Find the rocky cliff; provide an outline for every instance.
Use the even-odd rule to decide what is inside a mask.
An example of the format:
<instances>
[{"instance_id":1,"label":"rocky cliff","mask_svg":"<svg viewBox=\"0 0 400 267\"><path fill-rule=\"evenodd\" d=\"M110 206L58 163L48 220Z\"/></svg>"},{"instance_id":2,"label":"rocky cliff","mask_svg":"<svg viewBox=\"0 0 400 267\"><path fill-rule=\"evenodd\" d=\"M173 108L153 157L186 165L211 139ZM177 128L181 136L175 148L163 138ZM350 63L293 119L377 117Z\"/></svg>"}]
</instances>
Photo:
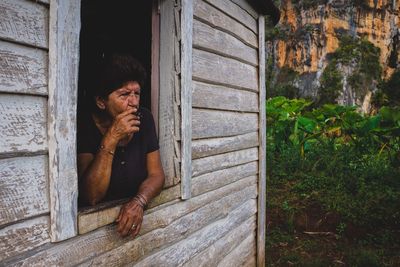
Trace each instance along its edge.
<instances>
[{"instance_id":1,"label":"rocky cliff","mask_svg":"<svg viewBox=\"0 0 400 267\"><path fill-rule=\"evenodd\" d=\"M281 0L281 17L278 27L279 33L275 36L273 41L267 42L267 55L273 57L270 61L278 72L284 67L290 68L300 74L296 84L300 91L300 96L317 96L323 72L330 61L330 57L339 47L341 36L348 35L358 38L367 40L380 49L379 61L382 67L382 78L389 78L396 68L400 67L400 22L399 18L400 10L399 0ZM359 98L355 95L346 79L354 70L354 61L353 64L337 64L339 70L343 76L342 91L336 101L343 103L363 105L374 89L374 85L368 90L364 90L364 96Z\"/></svg>"}]
</instances>

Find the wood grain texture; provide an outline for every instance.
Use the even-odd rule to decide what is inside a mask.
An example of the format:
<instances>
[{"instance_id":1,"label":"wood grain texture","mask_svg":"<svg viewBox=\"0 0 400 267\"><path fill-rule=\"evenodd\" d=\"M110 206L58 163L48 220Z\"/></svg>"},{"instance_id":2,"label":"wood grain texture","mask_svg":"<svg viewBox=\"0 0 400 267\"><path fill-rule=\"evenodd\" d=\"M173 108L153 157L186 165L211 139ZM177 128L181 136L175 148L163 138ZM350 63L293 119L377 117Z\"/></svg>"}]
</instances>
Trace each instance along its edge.
<instances>
[{"instance_id":1,"label":"wood grain texture","mask_svg":"<svg viewBox=\"0 0 400 267\"><path fill-rule=\"evenodd\" d=\"M248 2L247 0L230 0L234 3L239 6L253 17L253 18L258 19L259 14L258 13Z\"/></svg>"},{"instance_id":2,"label":"wood grain texture","mask_svg":"<svg viewBox=\"0 0 400 267\"><path fill-rule=\"evenodd\" d=\"M106 225L110 224L114 222L118 216L122 205L115 205L117 206L110 207L105 209L94 211L90 213L80 214L78 214L78 231L79 235L81 235L97 229Z\"/></svg>"},{"instance_id":3,"label":"wood grain texture","mask_svg":"<svg viewBox=\"0 0 400 267\"><path fill-rule=\"evenodd\" d=\"M29 0L29 1L42 3L45 4L49 5L50 1L51 0Z\"/></svg>"},{"instance_id":4,"label":"wood grain texture","mask_svg":"<svg viewBox=\"0 0 400 267\"><path fill-rule=\"evenodd\" d=\"M244 241L226 256L223 260L219 262L217 266L221 267L244 266L255 266L256 262L256 238L254 230Z\"/></svg>"},{"instance_id":5,"label":"wood grain texture","mask_svg":"<svg viewBox=\"0 0 400 267\"><path fill-rule=\"evenodd\" d=\"M141 234L147 233L155 229L167 227L169 225L180 218L194 212L196 210L207 205L208 204L216 202L220 199L229 195L236 194L243 189L248 187L252 188L257 178L250 176L227 185L216 189L206 194L201 194L197 196L190 199L190 201L183 201L152 212L149 211L149 213L146 218L146 222L141 230Z\"/></svg>"},{"instance_id":6,"label":"wood grain texture","mask_svg":"<svg viewBox=\"0 0 400 267\"><path fill-rule=\"evenodd\" d=\"M265 251L266 229L266 162L267 158L266 153L266 109L264 108L266 104L265 71L265 35L264 37L265 20L263 16L259 16L259 29L260 33L259 38L260 47L259 54L260 59L259 74L259 82L260 86L259 103L260 108L259 121L260 128L259 131L260 136L259 137L260 142L259 151L259 183L258 214L257 241L257 267L265 267Z\"/></svg>"},{"instance_id":7,"label":"wood grain texture","mask_svg":"<svg viewBox=\"0 0 400 267\"><path fill-rule=\"evenodd\" d=\"M6 259L28 251L33 249L50 241L48 230L49 226L49 216L43 216L19 223L8 226L0 230L0 264Z\"/></svg>"},{"instance_id":8,"label":"wood grain texture","mask_svg":"<svg viewBox=\"0 0 400 267\"><path fill-rule=\"evenodd\" d=\"M160 1L160 57L159 66L160 70L159 85L160 90L159 93L159 119L158 123L159 131L159 136L160 154L165 176L165 188L174 185L174 177L176 177L173 158L174 152L175 126L176 124L174 108L174 94L176 85L175 82L175 52L175 41L176 35L174 21L174 1Z\"/></svg>"},{"instance_id":9,"label":"wood grain texture","mask_svg":"<svg viewBox=\"0 0 400 267\"><path fill-rule=\"evenodd\" d=\"M192 114L193 123L192 124L193 130L192 134L194 139L207 138L229 136L233 136L253 132L258 130L258 114L250 113L233 112L223 111L209 110L197 109L193 109Z\"/></svg>"},{"instance_id":10,"label":"wood grain texture","mask_svg":"<svg viewBox=\"0 0 400 267\"><path fill-rule=\"evenodd\" d=\"M225 31L239 39L243 42L257 49L258 45L257 35L238 21L230 17L214 7L207 3L202 0L194 0L194 14L195 18L204 22L215 28Z\"/></svg>"},{"instance_id":11,"label":"wood grain texture","mask_svg":"<svg viewBox=\"0 0 400 267\"><path fill-rule=\"evenodd\" d=\"M161 258L165 257L160 255L171 253L171 257L176 259L178 256L184 258L190 256L190 252L184 253L180 253L174 244L178 242L180 249L182 246L182 239L184 243L191 234L203 228L213 228L209 225L215 225L214 221L225 217L225 219L219 221L217 229L221 231L220 227L226 226L227 227L224 231L229 231L230 225L235 225L254 214L256 208L255 201L256 189L253 185L240 191L222 198L196 210L193 212L174 221L162 228L157 229L132 240L117 248L106 253L96 257L85 263L85 266L99 266L103 265L112 266L120 266L135 262L136 266L177 266L166 262L164 265L160 263ZM166 247L166 249L161 250L163 254L151 253ZM149 255L149 257L138 263L136 261ZM246 207L243 203L247 203Z\"/></svg>"},{"instance_id":12,"label":"wood grain texture","mask_svg":"<svg viewBox=\"0 0 400 267\"><path fill-rule=\"evenodd\" d=\"M181 96L181 189L182 199L189 199L191 196L191 187L192 167L191 160L192 124L192 58L193 14L193 0L182 1L181 20Z\"/></svg>"},{"instance_id":13,"label":"wood grain texture","mask_svg":"<svg viewBox=\"0 0 400 267\"><path fill-rule=\"evenodd\" d=\"M47 122L46 118L47 112L47 99L43 97L2 94L0 98L0 153L38 152L47 150L47 135L46 128Z\"/></svg>"},{"instance_id":14,"label":"wood grain texture","mask_svg":"<svg viewBox=\"0 0 400 267\"><path fill-rule=\"evenodd\" d=\"M257 66L258 64L257 50L253 48L248 46L238 39L231 35L219 30L212 27L204 23L194 19L193 32L193 45L194 47L209 51L224 56L239 60L251 65Z\"/></svg>"},{"instance_id":15,"label":"wood grain texture","mask_svg":"<svg viewBox=\"0 0 400 267\"><path fill-rule=\"evenodd\" d=\"M0 42L0 92L23 93L43 95L47 95L48 71L48 55L45 51L38 49L26 47L22 45L1 41Z\"/></svg>"},{"instance_id":16,"label":"wood grain texture","mask_svg":"<svg viewBox=\"0 0 400 267\"><path fill-rule=\"evenodd\" d=\"M230 0L204 0L207 2L220 10L253 31L256 35L258 32L258 27L257 20L253 17L246 11L241 8L241 7L234 3Z\"/></svg>"},{"instance_id":17,"label":"wood grain texture","mask_svg":"<svg viewBox=\"0 0 400 267\"><path fill-rule=\"evenodd\" d=\"M135 266L181 266L192 257L211 245L216 241L239 225L243 223L256 212L256 201L252 199L242 202L242 205L238 208L229 213L226 217L211 224L209 224L199 231L181 241L153 254L139 262L135 263Z\"/></svg>"},{"instance_id":18,"label":"wood grain texture","mask_svg":"<svg viewBox=\"0 0 400 267\"><path fill-rule=\"evenodd\" d=\"M223 202L243 203L245 198L255 198L257 194L256 181L255 177L249 177L223 187L209 193L194 197L186 201L180 201L174 205L166 206L160 209L155 208L154 212L146 214L144 219L139 238L133 240L130 238L123 238L119 237L114 224L108 225L97 230L59 243L54 243L45 250L39 252L24 259L20 259L8 263L7 266L59 266L67 262L71 265L77 265L89 260L85 265L90 265L92 259L98 258L98 256L121 246L125 245L131 249L135 249L136 257L141 257L143 253L137 250L137 246L145 245L148 250L157 249L157 245L153 243L159 238L163 240L164 244L172 243L177 239L184 238L185 231L188 229L193 232L205 226L209 223L204 221L210 216L209 220L214 220L211 214L206 215L213 210L220 210L215 216L219 217L229 211L218 209L215 205L220 205L216 200L234 195ZM128 255L114 255L127 260ZM193 215L203 207L205 207L197 216ZM206 208L210 203L217 203L210 207ZM198 219L198 226L190 224L197 222ZM144 239L140 237L147 235ZM129 241L130 245L126 245Z\"/></svg>"},{"instance_id":19,"label":"wood grain texture","mask_svg":"<svg viewBox=\"0 0 400 267\"><path fill-rule=\"evenodd\" d=\"M49 11L47 7L38 4L32 1L20 0L2 0L0 3L0 39L9 40L42 48L48 48L49 15Z\"/></svg>"},{"instance_id":20,"label":"wood grain texture","mask_svg":"<svg viewBox=\"0 0 400 267\"><path fill-rule=\"evenodd\" d=\"M255 176L258 172L258 167L256 162L252 162L241 165L232 167L209 173L204 174L194 178L193 179L192 195L195 196L209 192L225 186L229 184L251 176Z\"/></svg>"},{"instance_id":21,"label":"wood grain texture","mask_svg":"<svg viewBox=\"0 0 400 267\"><path fill-rule=\"evenodd\" d=\"M159 117L158 119L159 113L159 106L160 100L159 96L160 90L160 83L159 79L160 75L159 67L160 57L159 53L160 49L160 20L159 7L158 0L152 0L151 28L152 28L151 33L152 38L151 45L151 86L150 90L151 102L150 109L154 119L157 136L159 132L158 127Z\"/></svg>"},{"instance_id":22,"label":"wood grain texture","mask_svg":"<svg viewBox=\"0 0 400 267\"><path fill-rule=\"evenodd\" d=\"M228 137L194 140L192 143L192 158L195 159L215 155L244 149L257 146L258 144L258 132L253 132L251 133Z\"/></svg>"},{"instance_id":23,"label":"wood grain texture","mask_svg":"<svg viewBox=\"0 0 400 267\"><path fill-rule=\"evenodd\" d=\"M19 220L46 213L49 211L48 202L48 193L47 164L48 160L47 156L37 156L35 157L25 157L5 159L0 160L0 218L0 225L18 221Z\"/></svg>"},{"instance_id":24,"label":"wood grain texture","mask_svg":"<svg viewBox=\"0 0 400 267\"><path fill-rule=\"evenodd\" d=\"M246 112L258 112L258 100L258 93L234 89L228 87L210 84L194 81L193 84L193 107L214 109L235 111Z\"/></svg>"},{"instance_id":25,"label":"wood grain texture","mask_svg":"<svg viewBox=\"0 0 400 267\"><path fill-rule=\"evenodd\" d=\"M258 148L250 148L244 150L236 151L217 155L193 160L193 176L197 176L206 173L238 165L254 161L258 159Z\"/></svg>"},{"instance_id":26,"label":"wood grain texture","mask_svg":"<svg viewBox=\"0 0 400 267\"><path fill-rule=\"evenodd\" d=\"M49 53L49 112L48 116L49 156L49 166L51 226L51 240L55 242L64 240L77 234L77 195L78 197L76 158L76 120L79 50L80 16L80 0L72 0L68 1L54 0L50 6L50 30Z\"/></svg>"},{"instance_id":27,"label":"wood grain texture","mask_svg":"<svg viewBox=\"0 0 400 267\"><path fill-rule=\"evenodd\" d=\"M246 239L246 237L254 231L256 227L256 216L252 216L244 222L230 232L198 254L193 257L182 266L190 267L193 266L200 267L217 266L220 261L231 251L242 243L242 241Z\"/></svg>"},{"instance_id":28,"label":"wood grain texture","mask_svg":"<svg viewBox=\"0 0 400 267\"><path fill-rule=\"evenodd\" d=\"M94 230L109 224L114 223L119 213L122 204L116 204L103 209L95 209L89 212L79 212L78 217L78 230L79 234L83 234ZM149 203L148 208L149 210L145 213L153 212L152 208L156 207L163 204L170 202L180 197L180 185L176 185L167 189L165 189L155 198Z\"/></svg>"},{"instance_id":29,"label":"wood grain texture","mask_svg":"<svg viewBox=\"0 0 400 267\"><path fill-rule=\"evenodd\" d=\"M207 82L215 84L224 85L229 87L258 92L258 70L253 66L240 62L236 60L217 55L209 52L195 49L193 51L193 78L194 80Z\"/></svg>"}]
</instances>

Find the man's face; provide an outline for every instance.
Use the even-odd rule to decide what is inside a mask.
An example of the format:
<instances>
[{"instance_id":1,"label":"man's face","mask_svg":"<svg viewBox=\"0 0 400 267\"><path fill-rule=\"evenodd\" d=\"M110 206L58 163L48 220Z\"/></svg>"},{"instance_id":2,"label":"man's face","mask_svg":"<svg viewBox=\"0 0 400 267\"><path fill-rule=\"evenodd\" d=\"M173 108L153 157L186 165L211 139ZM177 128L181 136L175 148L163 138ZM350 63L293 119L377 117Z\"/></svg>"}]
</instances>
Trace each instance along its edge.
<instances>
[{"instance_id":1,"label":"man's face","mask_svg":"<svg viewBox=\"0 0 400 267\"><path fill-rule=\"evenodd\" d=\"M126 83L121 87L109 94L107 98L103 100L106 112L113 118L119 114L132 107L139 108L140 97L140 93L141 89L139 83L135 81L131 81Z\"/></svg>"}]
</instances>

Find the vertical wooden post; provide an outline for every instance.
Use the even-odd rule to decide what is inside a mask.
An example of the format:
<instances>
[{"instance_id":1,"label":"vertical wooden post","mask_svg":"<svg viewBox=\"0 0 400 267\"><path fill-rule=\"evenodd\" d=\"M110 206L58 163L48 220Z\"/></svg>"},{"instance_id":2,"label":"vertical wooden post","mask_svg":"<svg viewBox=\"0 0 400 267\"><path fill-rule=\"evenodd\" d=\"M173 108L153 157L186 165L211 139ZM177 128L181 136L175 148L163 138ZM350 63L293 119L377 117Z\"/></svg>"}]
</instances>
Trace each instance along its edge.
<instances>
[{"instance_id":1,"label":"vertical wooden post","mask_svg":"<svg viewBox=\"0 0 400 267\"><path fill-rule=\"evenodd\" d=\"M182 0L181 19L181 93L181 150L182 155L181 168L181 193L182 199L189 199L191 196L191 184L192 168L191 164L192 158L191 154L192 136L192 41L193 19L193 0Z\"/></svg>"},{"instance_id":2,"label":"vertical wooden post","mask_svg":"<svg viewBox=\"0 0 400 267\"><path fill-rule=\"evenodd\" d=\"M159 86L160 78L159 69L160 47L160 27L159 0L152 0L152 30L151 47L152 45L151 52L151 110L155 123L156 131L158 135L159 132L159 124L158 126L159 118Z\"/></svg>"},{"instance_id":3,"label":"vertical wooden post","mask_svg":"<svg viewBox=\"0 0 400 267\"><path fill-rule=\"evenodd\" d=\"M76 160L76 118L79 51L80 13L80 0L50 0L49 53L49 85L48 118L49 158L50 211L51 223L50 229L51 241L56 242L75 236L77 232L77 198L78 194Z\"/></svg>"},{"instance_id":4,"label":"vertical wooden post","mask_svg":"<svg viewBox=\"0 0 400 267\"><path fill-rule=\"evenodd\" d=\"M264 16L260 15L258 21L259 45L259 106L260 110L259 117L259 172L258 195L258 218L257 225L258 223L257 232L257 267L265 267L265 249L266 227L266 110L265 105L266 101L265 72L265 20Z\"/></svg>"},{"instance_id":5,"label":"vertical wooden post","mask_svg":"<svg viewBox=\"0 0 400 267\"><path fill-rule=\"evenodd\" d=\"M160 40L159 55L159 107L158 132L160 148L161 159L166 179L165 182L165 188L174 185L174 180L177 175L175 168L174 156L175 154L175 141L177 137L175 133L175 123L179 123L175 119L175 105L174 100L175 86L175 78L176 74L175 69L175 41L174 6L175 2L174 0L159 0L160 18L160 24L159 36Z\"/></svg>"}]
</instances>

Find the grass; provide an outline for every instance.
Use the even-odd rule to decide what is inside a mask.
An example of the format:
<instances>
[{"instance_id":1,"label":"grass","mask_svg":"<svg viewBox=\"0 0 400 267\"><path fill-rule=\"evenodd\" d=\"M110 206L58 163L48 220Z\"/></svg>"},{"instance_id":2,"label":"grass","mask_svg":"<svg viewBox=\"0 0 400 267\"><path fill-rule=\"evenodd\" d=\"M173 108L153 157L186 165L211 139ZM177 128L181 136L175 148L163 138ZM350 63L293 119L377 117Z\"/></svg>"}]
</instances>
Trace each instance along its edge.
<instances>
[{"instance_id":1,"label":"grass","mask_svg":"<svg viewBox=\"0 0 400 267\"><path fill-rule=\"evenodd\" d=\"M267 266L400 266L400 188L400 167L392 164L390 158L380 155L374 155L365 150L360 151L347 147L334 150L330 148L319 145L312 149L302 158L294 146L289 146L276 152L273 148L267 147L269 159L267 187Z\"/></svg>"}]
</instances>

